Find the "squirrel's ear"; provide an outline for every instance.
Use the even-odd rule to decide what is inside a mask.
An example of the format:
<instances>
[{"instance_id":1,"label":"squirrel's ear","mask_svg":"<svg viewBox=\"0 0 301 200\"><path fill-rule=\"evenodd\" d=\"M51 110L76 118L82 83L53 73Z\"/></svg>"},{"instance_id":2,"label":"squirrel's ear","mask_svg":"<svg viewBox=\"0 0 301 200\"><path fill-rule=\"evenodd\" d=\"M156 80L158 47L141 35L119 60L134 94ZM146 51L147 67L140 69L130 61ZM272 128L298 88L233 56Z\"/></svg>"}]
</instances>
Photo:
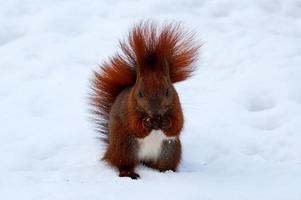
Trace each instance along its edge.
<instances>
[{"instance_id":1,"label":"squirrel's ear","mask_svg":"<svg viewBox=\"0 0 301 200\"><path fill-rule=\"evenodd\" d=\"M135 66L136 74L136 84L138 80L141 76L141 70L138 63L134 64L137 66Z\"/></svg>"},{"instance_id":2,"label":"squirrel's ear","mask_svg":"<svg viewBox=\"0 0 301 200\"><path fill-rule=\"evenodd\" d=\"M168 80L170 78L169 71L170 66L169 65L168 61L165 57L163 65L163 71L164 75L168 77Z\"/></svg>"}]
</instances>

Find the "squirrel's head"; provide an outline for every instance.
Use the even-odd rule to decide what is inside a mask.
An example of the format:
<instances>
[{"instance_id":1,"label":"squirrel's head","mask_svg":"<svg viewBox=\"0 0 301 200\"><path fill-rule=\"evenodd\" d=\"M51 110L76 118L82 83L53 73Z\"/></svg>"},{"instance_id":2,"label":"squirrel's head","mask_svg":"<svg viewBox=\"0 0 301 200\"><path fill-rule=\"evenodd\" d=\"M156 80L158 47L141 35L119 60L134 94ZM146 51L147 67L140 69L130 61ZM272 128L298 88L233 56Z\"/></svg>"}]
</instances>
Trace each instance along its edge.
<instances>
[{"instance_id":1,"label":"squirrel's head","mask_svg":"<svg viewBox=\"0 0 301 200\"><path fill-rule=\"evenodd\" d=\"M149 66L143 67L144 71L138 68L137 75L136 83L133 88L133 92L134 98L136 102L137 110L151 118L161 118L173 108L174 101L177 100L177 94L175 89L170 79L169 75L167 62L163 63L158 66Z\"/></svg>"}]
</instances>

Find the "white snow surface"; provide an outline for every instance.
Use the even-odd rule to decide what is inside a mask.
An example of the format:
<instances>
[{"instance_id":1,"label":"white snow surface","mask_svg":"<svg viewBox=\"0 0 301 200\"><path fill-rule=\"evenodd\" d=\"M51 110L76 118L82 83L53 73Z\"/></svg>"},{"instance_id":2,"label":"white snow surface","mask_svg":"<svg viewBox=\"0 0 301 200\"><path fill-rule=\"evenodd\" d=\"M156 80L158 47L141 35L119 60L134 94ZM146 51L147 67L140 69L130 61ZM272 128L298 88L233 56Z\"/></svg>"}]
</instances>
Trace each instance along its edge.
<instances>
[{"instance_id":1,"label":"white snow surface","mask_svg":"<svg viewBox=\"0 0 301 200\"><path fill-rule=\"evenodd\" d=\"M146 1L70 0L0 0L0 163L0 199L50 200L115 199L186 199L221 200L301 200L301 0L295 0L236 0L206 0L168 1L150 0ZM185 127L181 136L183 147L183 157L178 173L169 172L163 173L141 166L136 168L141 177L140 181L127 178L119 178L116 171L100 161L104 146L90 121L88 108L89 83L92 73L106 58L114 53L118 46L118 40L124 38L132 25L144 19L153 19L159 22L182 21L186 28L197 32L197 36L203 44L200 58L198 62L199 69L191 79L176 85L182 104L185 117Z\"/></svg>"}]
</instances>

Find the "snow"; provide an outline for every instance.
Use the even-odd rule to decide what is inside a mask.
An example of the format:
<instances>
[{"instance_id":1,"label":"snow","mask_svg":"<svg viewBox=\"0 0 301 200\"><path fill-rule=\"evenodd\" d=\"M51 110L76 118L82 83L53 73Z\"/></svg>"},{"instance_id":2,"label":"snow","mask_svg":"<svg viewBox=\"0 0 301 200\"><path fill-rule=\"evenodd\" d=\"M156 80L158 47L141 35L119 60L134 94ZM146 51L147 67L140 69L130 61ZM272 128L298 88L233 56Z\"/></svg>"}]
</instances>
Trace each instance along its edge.
<instances>
[{"instance_id":1,"label":"snow","mask_svg":"<svg viewBox=\"0 0 301 200\"><path fill-rule=\"evenodd\" d=\"M256 0L252 1L218 0L161 1L157 0L140 1L58 0L12 0L8 1L0 0L0 109L1 113L0 118L0 199L23 199L27 200L54 199L158 199L259 200L301 200L301 195L301 9L301 2L297 0ZM99 160L104 149L89 119L88 106L89 82L93 70L105 59L116 51L118 40L124 38L132 24L141 20L150 18L162 22L171 20L182 21L187 28L196 31L203 45L199 62L199 69L192 79L176 85L181 98L185 117L185 128L182 134L183 158L179 171L162 173L140 166L136 170L141 175L141 179L136 181L126 178L119 178L115 170Z\"/></svg>"}]
</instances>

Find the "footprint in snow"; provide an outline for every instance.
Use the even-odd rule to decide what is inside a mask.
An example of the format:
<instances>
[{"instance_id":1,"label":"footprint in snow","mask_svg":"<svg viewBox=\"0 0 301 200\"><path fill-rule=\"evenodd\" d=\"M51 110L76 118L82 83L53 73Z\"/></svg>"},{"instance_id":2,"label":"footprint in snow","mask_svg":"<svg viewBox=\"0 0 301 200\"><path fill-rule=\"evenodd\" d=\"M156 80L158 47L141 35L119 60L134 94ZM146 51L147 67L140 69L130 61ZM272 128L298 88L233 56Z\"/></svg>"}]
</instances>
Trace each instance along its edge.
<instances>
[{"instance_id":1,"label":"footprint in snow","mask_svg":"<svg viewBox=\"0 0 301 200\"><path fill-rule=\"evenodd\" d=\"M269 110L275 107L276 105L273 99L265 96L256 96L258 97L254 97L250 98L246 105L247 110L251 112L260 112L262 111Z\"/></svg>"}]
</instances>

